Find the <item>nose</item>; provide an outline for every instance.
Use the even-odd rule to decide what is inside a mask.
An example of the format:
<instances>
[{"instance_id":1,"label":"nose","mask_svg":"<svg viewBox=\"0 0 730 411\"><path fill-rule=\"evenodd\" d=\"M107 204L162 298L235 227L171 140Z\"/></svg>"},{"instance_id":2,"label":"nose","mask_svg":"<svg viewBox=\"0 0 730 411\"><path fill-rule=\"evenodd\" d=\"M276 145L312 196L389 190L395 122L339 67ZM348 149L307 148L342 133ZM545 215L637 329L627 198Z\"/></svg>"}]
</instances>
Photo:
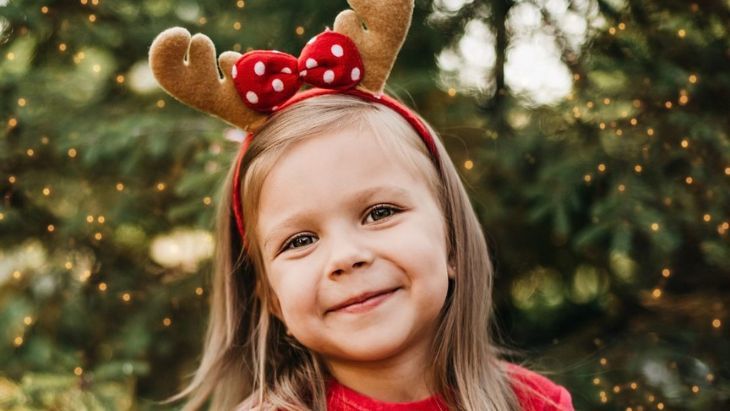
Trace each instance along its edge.
<instances>
[{"instance_id":1,"label":"nose","mask_svg":"<svg viewBox=\"0 0 730 411\"><path fill-rule=\"evenodd\" d=\"M358 235L355 228L352 229L341 230L336 234L330 234L329 244L330 252L327 264L327 274L331 277L335 277L352 272L359 268L367 267L373 262L374 254L363 237L362 239L362 234Z\"/></svg>"}]
</instances>

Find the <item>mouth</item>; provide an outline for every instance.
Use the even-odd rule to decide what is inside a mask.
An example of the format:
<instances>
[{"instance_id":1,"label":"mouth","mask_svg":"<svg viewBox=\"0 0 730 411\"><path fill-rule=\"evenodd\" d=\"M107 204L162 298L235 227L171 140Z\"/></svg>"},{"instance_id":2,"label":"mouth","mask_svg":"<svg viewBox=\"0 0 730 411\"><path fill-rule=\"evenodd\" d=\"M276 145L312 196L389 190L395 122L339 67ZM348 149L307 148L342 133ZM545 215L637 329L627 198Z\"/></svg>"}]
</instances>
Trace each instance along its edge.
<instances>
[{"instance_id":1,"label":"mouth","mask_svg":"<svg viewBox=\"0 0 730 411\"><path fill-rule=\"evenodd\" d=\"M378 291L364 293L349 299L329 309L326 313L339 312L347 312L354 313L367 311L375 307L395 293L401 287L392 288Z\"/></svg>"}]
</instances>

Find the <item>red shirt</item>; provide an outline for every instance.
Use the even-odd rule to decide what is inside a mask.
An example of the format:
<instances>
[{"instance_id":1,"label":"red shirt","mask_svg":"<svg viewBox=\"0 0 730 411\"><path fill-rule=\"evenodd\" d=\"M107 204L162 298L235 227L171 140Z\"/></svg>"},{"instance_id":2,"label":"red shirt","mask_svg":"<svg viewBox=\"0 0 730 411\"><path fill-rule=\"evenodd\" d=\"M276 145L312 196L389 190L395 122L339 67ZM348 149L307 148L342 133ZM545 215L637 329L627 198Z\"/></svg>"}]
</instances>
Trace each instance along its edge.
<instances>
[{"instance_id":1,"label":"red shirt","mask_svg":"<svg viewBox=\"0 0 730 411\"><path fill-rule=\"evenodd\" d=\"M393 403L380 401L366 396L343 385L335 380L331 380L328 389L327 397L328 411L426 411L449 410L440 396L435 395L423 400L405 403ZM508 368L514 377L559 404L557 408L531 393L524 392L515 386L515 392L524 411L574 411L570 393L563 387L554 383L545 377L515 364L508 363Z\"/></svg>"}]
</instances>

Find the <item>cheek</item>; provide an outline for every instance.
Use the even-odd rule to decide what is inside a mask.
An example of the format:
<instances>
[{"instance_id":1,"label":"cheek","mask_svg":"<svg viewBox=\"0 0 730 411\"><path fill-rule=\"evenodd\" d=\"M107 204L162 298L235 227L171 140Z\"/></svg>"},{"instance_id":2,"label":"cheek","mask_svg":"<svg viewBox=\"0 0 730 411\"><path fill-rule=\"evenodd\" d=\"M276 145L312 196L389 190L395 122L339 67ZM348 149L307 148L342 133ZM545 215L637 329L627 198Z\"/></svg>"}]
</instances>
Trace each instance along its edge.
<instances>
[{"instance_id":1,"label":"cheek","mask_svg":"<svg viewBox=\"0 0 730 411\"><path fill-rule=\"evenodd\" d=\"M272 267L270 279L272 288L279 302L284 320L289 324L306 315L316 311L316 282L308 278L307 274L299 268L279 266L281 267Z\"/></svg>"}]
</instances>

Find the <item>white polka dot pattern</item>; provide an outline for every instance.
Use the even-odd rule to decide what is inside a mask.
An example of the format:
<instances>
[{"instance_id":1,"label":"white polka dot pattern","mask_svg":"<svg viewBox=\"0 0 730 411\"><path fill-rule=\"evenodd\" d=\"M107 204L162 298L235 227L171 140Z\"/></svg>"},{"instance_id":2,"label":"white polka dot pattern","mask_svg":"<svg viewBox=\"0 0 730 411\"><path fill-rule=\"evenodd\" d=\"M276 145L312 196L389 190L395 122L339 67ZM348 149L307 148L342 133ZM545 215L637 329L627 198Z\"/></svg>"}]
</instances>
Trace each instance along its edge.
<instances>
[{"instance_id":1,"label":"white polka dot pattern","mask_svg":"<svg viewBox=\"0 0 730 411\"><path fill-rule=\"evenodd\" d=\"M259 76L263 76L265 73L265 65L263 62L259 61L255 64L254 69L255 73Z\"/></svg>"},{"instance_id":2,"label":"white polka dot pattern","mask_svg":"<svg viewBox=\"0 0 730 411\"><path fill-rule=\"evenodd\" d=\"M335 74L334 71L330 70L328 70L324 73L323 77L323 81L328 84L332 83L333 82L335 78Z\"/></svg>"},{"instance_id":3,"label":"white polka dot pattern","mask_svg":"<svg viewBox=\"0 0 730 411\"><path fill-rule=\"evenodd\" d=\"M248 91L246 94L246 99L252 104L257 104L259 100L258 101L258 97L256 93L252 91Z\"/></svg>"},{"instance_id":4,"label":"white polka dot pattern","mask_svg":"<svg viewBox=\"0 0 730 411\"><path fill-rule=\"evenodd\" d=\"M336 57L341 57L344 55L344 51L341 45L337 44L334 44L331 48L331 53Z\"/></svg>"}]
</instances>

